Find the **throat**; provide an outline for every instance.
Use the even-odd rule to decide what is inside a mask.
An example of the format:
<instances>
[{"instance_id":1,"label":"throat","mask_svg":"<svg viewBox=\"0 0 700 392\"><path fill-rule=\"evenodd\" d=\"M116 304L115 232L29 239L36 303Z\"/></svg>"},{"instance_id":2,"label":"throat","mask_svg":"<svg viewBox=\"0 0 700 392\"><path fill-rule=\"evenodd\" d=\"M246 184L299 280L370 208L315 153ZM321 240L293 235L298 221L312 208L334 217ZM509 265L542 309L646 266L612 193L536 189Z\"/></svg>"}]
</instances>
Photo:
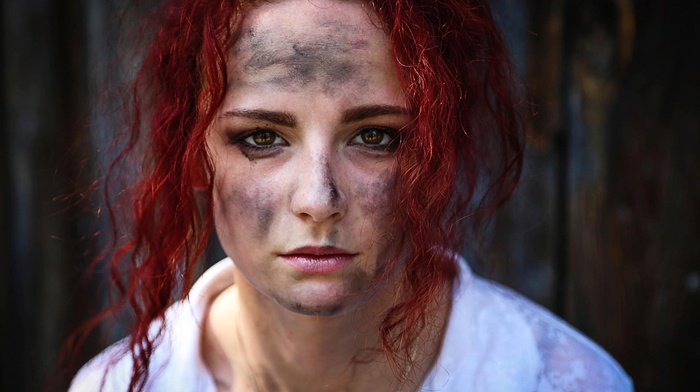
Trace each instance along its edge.
<instances>
[{"instance_id":1,"label":"throat","mask_svg":"<svg viewBox=\"0 0 700 392\"><path fill-rule=\"evenodd\" d=\"M380 310L371 308L365 313L359 311L332 317L316 317L293 313L274 304L266 304L254 296L261 295L256 289L247 287L241 276L234 281L241 283L227 288L212 301L205 319L203 338L203 357L220 391L278 391L282 392L313 391L415 391L430 369L439 350L444 322L437 323L418 338L407 361L398 365L390 361L382 352L379 334Z\"/></svg>"}]
</instances>

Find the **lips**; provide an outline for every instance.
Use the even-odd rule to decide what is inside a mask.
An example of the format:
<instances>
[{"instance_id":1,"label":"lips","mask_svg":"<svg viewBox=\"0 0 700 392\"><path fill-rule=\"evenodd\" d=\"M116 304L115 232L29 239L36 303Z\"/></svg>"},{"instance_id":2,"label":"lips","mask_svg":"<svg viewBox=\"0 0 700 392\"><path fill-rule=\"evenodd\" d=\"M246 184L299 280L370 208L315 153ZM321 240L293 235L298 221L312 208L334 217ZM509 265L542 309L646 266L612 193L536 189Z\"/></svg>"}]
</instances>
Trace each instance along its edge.
<instances>
[{"instance_id":1,"label":"lips","mask_svg":"<svg viewBox=\"0 0 700 392\"><path fill-rule=\"evenodd\" d=\"M280 255L283 260L296 269L302 272L310 274L318 274L331 273L340 270L346 265L354 260L358 254L343 249L326 246L304 246Z\"/></svg>"}]
</instances>

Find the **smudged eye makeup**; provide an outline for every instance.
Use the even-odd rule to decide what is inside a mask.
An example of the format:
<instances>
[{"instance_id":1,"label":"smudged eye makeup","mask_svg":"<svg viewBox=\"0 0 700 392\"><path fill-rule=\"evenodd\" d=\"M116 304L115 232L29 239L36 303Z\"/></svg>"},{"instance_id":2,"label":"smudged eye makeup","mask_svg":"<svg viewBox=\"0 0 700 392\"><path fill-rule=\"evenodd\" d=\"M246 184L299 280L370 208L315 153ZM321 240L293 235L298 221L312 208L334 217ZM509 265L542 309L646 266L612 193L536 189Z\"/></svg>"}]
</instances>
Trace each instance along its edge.
<instances>
[{"instance_id":1,"label":"smudged eye makeup","mask_svg":"<svg viewBox=\"0 0 700 392\"><path fill-rule=\"evenodd\" d=\"M251 132L245 132L239 135L230 135L229 138L232 144L237 145L245 156L250 160L258 158L262 158L274 155L280 152L281 147L288 145L287 141L274 131L267 129L257 128Z\"/></svg>"},{"instance_id":2,"label":"smudged eye makeup","mask_svg":"<svg viewBox=\"0 0 700 392\"><path fill-rule=\"evenodd\" d=\"M261 129L254 132L242 140L244 142L251 146L256 147L267 147L271 146L276 145L286 144L282 138L274 132L270 130Z\"/></svg>"},{"instance_id":3,"label":"smudged eye makeup","mask_svg":"<svg viewBox=\"0 0 700 392\"><path fill-rule=\"evenodd\" d=\"M276 132L272 130L264 128L256 128L255 130L236 134L229 134L230 144L237 146L248 159L253 159L270 157L276 155L282 151L282 148L290 145L285 139ZM395 129L391 128L376 126L368 126L362 128L353 135L348 142L348 146L357 147L369 150L376 153L389 153L393 152L397 149L399 142L399 138Z\"/></svg>"}]
</instances>

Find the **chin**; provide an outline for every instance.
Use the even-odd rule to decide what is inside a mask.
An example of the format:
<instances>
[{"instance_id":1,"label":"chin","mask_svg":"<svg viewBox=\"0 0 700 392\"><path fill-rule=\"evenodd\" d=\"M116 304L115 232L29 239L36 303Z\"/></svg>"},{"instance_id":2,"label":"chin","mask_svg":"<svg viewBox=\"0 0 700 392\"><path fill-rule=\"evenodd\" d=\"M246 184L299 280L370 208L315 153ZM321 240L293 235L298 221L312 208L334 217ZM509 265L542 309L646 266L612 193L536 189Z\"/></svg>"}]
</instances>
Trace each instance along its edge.
<instances>
[{"instance_id":1,"label":"chin","mask_svg":"<svg viewBox=\"0 0 700 392\"><path fill-rule=\"evenodd\" d=\"M340 288L326 287L314 285L314 287L306 287L298 292L285 296L272 296L275 302L284 308L294 313L311 316L322 316L327 317L343 315L361 306L367 296L367 292L357 293L350 293L346 292Z\"/></svg>"},{"instance_id":2,"label":"chin","mask_svg":"<svg viewBox=\"0 0 700 392\"><path fill-rule=\"evenodd\" d=\"M342 304L332 304L316 305L312 305L301 303L293 303L286 307L287 309L295 313L308 316L323 317L329 317L341 315L346 313L346 307Z\"/></svg>"},{"instance_id":3,"label":"chin","mask_svg":"<svg viewBox=\"0 0 700 392\"><path fill-rule=\"evenodd\" d=\"M321 316L325 317L338 316L346 313L350 310L357 308L357 306L353 306L346 301L338 300L332 300L332 298L328 298L323 301L315 301L284 298L273 298L277 304L291 312L303 315L312 316Z\"/></svg>"}]
</instances>

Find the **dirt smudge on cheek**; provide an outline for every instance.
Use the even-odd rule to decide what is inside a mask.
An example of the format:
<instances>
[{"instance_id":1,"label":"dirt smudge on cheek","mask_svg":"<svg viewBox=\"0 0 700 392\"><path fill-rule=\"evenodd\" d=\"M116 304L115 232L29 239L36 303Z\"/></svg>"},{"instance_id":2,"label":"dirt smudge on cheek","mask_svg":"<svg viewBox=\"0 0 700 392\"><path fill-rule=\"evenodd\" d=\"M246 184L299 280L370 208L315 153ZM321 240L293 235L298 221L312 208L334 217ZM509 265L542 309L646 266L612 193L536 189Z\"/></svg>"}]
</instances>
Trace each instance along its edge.
<instances>
[{"instance_id":1,"label":"dirt smudge on cheek","mask_svg":"<svg viewBox=\"0 0 700 392\"><path fill-rule=\"evenodd\" d=\"M363 230L371 230L375 246L379 246L379 250L384 249L385 253L378 255L377 261L385 260L391 256L393 245L400 237L399 233L400 227L394 219L394 212L402 205L394 203L395 186L394 179L392 175L383 176L358 184L353 195L357 202L358 214L363 221Z\"/></svg>"},{"instance_id":2,"label":"dirt smudge on cheek","mask_svg":"<svg viewBox=\"0 0 700 392\"><path fill-rule=\"evenodd\" d=\"M259 238L262 239L267 238L272 226L275 214L274 205L269 198L262 194L256 201L255 209L257 217L257 233Z\"/></svg>"},{"instance_id":3,"label":"dirt smudge on cheek","mask_svg":"<svg viewBox=\"0 0 700 392\"><path fill-rule=\"evenodd\" d=\"M237 210L238 220L235 224L234 230L248 230L255 229L255 236L258 240L262 240L268 237L273 225L276 212L276 206L273 193L267 189L255 188L250 191L241 190L233 191L226 201L227 206L223 207L224 211L233 209ZM250 227L251 223L254 227Z\"/></svg>"},{"instance_id":4,"label":"dirt smudge on cheek","mask_svg":"<svg viewBox=\"0 0 700 392\"><path fill-rule=\"evenodd\" d=\"M395 193L393 176L387 176L381 179L359 184L356 189L355 195L365 216L370 216L376 221L384 220L392 215L395 206L391 206L392 200L392 195Z\"/></svg>"}]
</instances>

